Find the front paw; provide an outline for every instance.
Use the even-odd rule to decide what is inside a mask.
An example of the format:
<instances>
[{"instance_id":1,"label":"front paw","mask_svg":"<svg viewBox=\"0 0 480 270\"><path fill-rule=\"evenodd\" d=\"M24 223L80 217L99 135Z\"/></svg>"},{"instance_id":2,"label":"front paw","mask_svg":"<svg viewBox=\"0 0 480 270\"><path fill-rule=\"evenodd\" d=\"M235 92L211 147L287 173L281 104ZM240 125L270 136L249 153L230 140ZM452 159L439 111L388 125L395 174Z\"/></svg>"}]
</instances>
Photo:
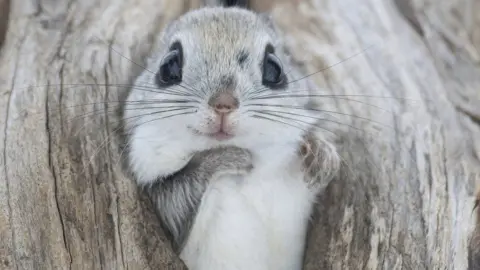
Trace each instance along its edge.
<instances>
[{"instance_id":1,"label":"front paw","mask_svg":"<svg viewBox=\"0 0 480 270\"><path fill-rule=\"evenodd\" d=\"M334 145L319 138L312 133L305 136L303 141L299 148L298 155L302 163L302 166L305 173L304 180L309 188L315 191L321 190L327 186L339 170L340 164L340 159Z\"/></svg>"}]
</instances>

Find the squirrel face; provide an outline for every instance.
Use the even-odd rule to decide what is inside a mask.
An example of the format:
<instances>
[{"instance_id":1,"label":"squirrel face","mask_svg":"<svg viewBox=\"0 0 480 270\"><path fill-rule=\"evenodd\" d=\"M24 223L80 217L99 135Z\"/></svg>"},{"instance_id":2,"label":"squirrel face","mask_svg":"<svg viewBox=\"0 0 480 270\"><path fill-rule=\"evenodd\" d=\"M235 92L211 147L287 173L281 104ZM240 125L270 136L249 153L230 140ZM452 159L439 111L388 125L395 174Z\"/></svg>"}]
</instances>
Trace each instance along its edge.
<instances>
[{"instance_id":1,"label":"squirrel face","mask_svg":"<svg viewBox=\"0 0 480 270\"><path fill-rule=\"evenodd\" d=\"M269 19L249 11L235 8L205 8L185 14L172 23L165 29L161 38L162 47L150 61L148 68L137 80L127 103L126 119L133 118L131 126L139 131L144 129L150 139L156 134L161 137L166 133L184 138L186 134L197 143L212 145L229 144L250 149L267 144L298 144L305 132L315 121L308 110L303 109L308 102L307 84L299 78L294 78L289 69L288 58L285 54L282 42ZM137 108L129 110L129 106Z\"/></svg>"}]
</instances>

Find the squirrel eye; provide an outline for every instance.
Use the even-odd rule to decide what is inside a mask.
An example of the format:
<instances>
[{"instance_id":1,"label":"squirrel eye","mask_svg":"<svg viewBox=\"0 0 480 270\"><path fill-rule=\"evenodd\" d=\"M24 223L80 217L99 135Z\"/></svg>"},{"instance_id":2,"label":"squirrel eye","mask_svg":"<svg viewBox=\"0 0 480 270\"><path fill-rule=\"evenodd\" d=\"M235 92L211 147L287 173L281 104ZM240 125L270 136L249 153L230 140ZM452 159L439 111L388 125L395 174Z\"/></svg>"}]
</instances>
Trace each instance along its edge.
<instances>
[{"instance_id":1,"label":"squirrel eye","mask_svg":"<svg viewBox=\"0 0 480 270\"><path fill-rule=\"evenodd\" d=\"M179 43L176 43L172 45L170 52L166 54L161 63L159 70L156 75L156 83L161 87L167 87L176 84L180 83L182 80L182 49Z\"/></svg>"},{"instance_id":2,"label":"squirrel eye","mask_svg":"<svg viewBox=\"0 0 480 270\"><path fill-rule=\"evenodd\" d=\"M276 89L284 87L286 83L286 77L283 70L280 60L272 53L267 52L264 59L263 64L263 70L262 83L269 88Z\"/></svg>"}]
</instances>

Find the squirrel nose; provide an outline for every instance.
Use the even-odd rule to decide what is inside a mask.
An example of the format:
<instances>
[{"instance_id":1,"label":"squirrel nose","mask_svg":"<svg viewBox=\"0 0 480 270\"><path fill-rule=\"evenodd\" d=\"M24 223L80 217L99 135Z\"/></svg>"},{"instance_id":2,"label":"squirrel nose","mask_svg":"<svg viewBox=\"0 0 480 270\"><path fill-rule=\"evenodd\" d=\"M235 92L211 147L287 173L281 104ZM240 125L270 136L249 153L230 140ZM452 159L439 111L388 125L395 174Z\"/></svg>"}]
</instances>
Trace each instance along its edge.
<instances>
[{"instance_id":1,"label":"squirrel nose","mask_svg":"<svg viewBox=\"0 0 480 270\"><path fill-rule=\"evenodd\" d=\"M221 93L217 95L213 97L212 97L209 103L216 113L221 114L227 114L233 111L238 108L239 103L237 98L231 93Z\"/></svg>"}]
</instances>

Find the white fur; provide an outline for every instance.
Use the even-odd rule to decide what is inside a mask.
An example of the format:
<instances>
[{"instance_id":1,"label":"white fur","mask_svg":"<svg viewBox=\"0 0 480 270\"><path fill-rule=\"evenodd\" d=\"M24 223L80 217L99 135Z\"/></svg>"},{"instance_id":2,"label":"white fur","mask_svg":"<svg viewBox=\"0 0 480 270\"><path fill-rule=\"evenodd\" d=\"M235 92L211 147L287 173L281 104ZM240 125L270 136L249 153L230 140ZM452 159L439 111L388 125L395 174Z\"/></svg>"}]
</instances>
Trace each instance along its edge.
<instances>
[{"instance_id":1,"label":"white fur","mask_svg":"<svg viewBox=\"0 0 480 270\"><path fill-rule=\"evenodd\" d=\"M260 148L254 153L256 158L256 168L249 176L223 176L215 179L205 194L187 244L180 255L190 269L206 270L235 269L263 270L268 269L283 270L290 270L301 269L304 249L307 225L315 195L307 187L302 179L303 175L300 169L300 164L296 162L295 149L289 146L276 147Z\"/></svg>"}]
</instances>

